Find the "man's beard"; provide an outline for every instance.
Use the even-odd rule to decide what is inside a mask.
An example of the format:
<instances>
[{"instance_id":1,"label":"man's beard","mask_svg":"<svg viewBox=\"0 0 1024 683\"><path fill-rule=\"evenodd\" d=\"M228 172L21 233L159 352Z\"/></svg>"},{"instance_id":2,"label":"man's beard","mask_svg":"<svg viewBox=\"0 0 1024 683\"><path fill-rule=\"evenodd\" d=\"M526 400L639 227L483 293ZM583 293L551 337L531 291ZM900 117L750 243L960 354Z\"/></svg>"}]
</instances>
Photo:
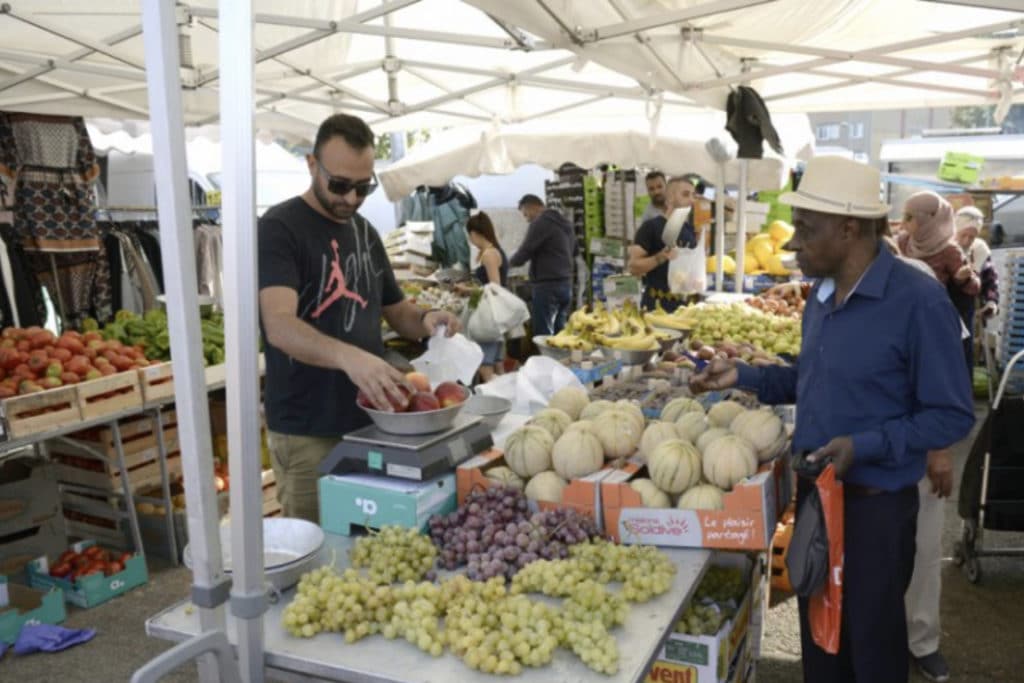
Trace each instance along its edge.
<instances>
[{"instance_id":1,"label":"man's beard","mask_svg":"<svg viewBox=\"0 0 1024 683\"><path fill-rule=\"evenodd\" d=\"M341 221L349 221L358 209L361 203L354 205L349 204L343 200L334 199L328 192L321 187L319 183L313 183L313 192L315 197L325 211L332 217Z\"/></svg>"}]
</instances>

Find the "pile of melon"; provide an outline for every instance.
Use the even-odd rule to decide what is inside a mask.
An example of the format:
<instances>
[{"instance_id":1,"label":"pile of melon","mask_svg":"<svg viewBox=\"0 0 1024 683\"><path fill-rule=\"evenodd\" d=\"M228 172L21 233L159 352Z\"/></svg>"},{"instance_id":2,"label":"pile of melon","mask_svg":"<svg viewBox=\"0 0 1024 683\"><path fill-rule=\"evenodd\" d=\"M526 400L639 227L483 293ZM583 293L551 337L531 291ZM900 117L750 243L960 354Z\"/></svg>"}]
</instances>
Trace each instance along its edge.
<instances>
[{"instance_id":1,"label":"pile of melon","mask_svg":"<svg viewBox=\"0 0 1024 683\"><path fill-rule=\"evenodd\" d=\"M558 502L568 481L593 474L612 462L632 457L644 461L649 477L634 480L629 485L640 494L645 506L697 509L722 509L724 492L756 472L760 463L776 457L785 447L788 439L781 419L768 409L749 410L734 401L723 401L712 406L706 414L700 403L688 398L676 398L665 406L659 420L648 423L638 405L630 401L591 401L584 390L569 387L556 392L548 406L507 438L504 448L506 467L493 468L486 473L493 481L523 489L529 499Z\"/></svg>"}]
</instances>

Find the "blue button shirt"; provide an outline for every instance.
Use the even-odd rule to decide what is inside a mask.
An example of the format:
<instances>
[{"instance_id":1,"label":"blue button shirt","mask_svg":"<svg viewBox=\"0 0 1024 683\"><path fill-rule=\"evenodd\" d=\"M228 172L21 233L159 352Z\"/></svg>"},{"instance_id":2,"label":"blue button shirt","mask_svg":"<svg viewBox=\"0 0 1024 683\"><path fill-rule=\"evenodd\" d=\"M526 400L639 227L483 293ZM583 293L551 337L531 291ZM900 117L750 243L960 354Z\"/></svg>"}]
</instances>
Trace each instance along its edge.
<instances>
[{"instance_id":1,"label":"blue button shirt","mask_svg":"<svg viewBox=\"0 0 1024 683\"><path fill-rule=\"evenodd\" d=\"M859 485L893 491L918 483L925 473L927 451L950 446L969 434L974 421L972 391L964 370L959 318L944 288L936 281L882 249L845 301L836 306L833 281L826 279L814 286L803 315L801 352L797 366L761 368L739 366L739 386L756 391L762 403L795 403L797 410L792 452L814 451L838 436L852 436L856 458L845 479Z\"/></svg>"}]
</instances>

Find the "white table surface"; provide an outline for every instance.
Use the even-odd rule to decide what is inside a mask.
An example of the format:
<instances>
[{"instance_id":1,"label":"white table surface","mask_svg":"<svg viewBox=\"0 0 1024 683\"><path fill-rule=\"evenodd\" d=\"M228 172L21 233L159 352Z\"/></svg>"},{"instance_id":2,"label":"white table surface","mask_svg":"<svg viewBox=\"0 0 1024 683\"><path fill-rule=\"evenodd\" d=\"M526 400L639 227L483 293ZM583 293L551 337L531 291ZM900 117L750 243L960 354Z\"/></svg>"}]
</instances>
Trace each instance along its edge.
<instances>
[{"instance_id":1,"label":"white table surface","mask_svg":"<svg viewBox=\"0 0 1024 683\"><path fill-rule=\"evenodd\" d=\"M435 659L404 640L389 641L380 636L372 636L353 644L345 644L342 634L322 633L309 639L291 637L282 628L282 611L295 595L292 588L264 614L265 658L268 669L291 680L314 679L352 683L449 683L456 680L462 683L495 683L503 678L472 670L449 652ZM678 567L671 591L648 603L632 604L627 622L614 630L620 654L620 668L616 676L605 676L591 670L569 651L559 647L551 664L540 668L525 668L515 681L525 683L579 683L597 681L612 683L638 683L646 679L650 667L659 654L664 640L678 619L709 564L711 552L703 549L662 548ZM146 622L147 635L172 641L183 641L199 633L199 614L186 599L155 615ZM336 551L338 564L343 566L352 538L328 534L322 557L329 561L332 551ZM228 612L227 620L228 638L237 645L237 622Z\"/></svg>"}]
</instances>

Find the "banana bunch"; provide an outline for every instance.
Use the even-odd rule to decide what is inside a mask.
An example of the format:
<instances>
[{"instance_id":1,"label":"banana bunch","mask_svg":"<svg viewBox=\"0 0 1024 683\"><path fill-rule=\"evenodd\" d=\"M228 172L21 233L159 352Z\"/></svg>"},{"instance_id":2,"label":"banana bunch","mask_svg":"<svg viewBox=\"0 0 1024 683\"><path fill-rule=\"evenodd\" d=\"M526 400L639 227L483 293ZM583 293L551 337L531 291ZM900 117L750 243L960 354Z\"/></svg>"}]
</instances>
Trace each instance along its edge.
<instances>
[{"instance_id":1,"label":"banana bunch","mask_svg":"<svg viewBox=\"0 0 1024 683\"><path fill-rule=\"evenodd\" d=\"M688 314L689 308L680 308L674 313L669 313L664 310L659 302L654 310L645 314L644 319L647 324L654 327L678 330L688 330L692 328L696 321Z\"/></svg>"},{"instance_id":2,"label":"banana bunch","mask_svg":"<svg viewBox=\"0 0 1024 683\"><path fill-rule=\"evenodd\" d=\"M622 350L647 351L660 349L660 345L653 332L644 331L630 336L608 337L601 335L595 335L595 340L602 346L613 349Z\"/></svg>"},{"instance_id":3,"label":"banana bunch","mask_svg":"<svg viewBox=\"0 0 1024 683\"><path fill-rule=\"evenodd\" d=\"M547 345L553 348L568 350L578 350L584 352L591 352L595 348L593 343L587 336L576 334L567 327L557 334L550 337L546 340Z\"/></svg>"}]
</instances>

